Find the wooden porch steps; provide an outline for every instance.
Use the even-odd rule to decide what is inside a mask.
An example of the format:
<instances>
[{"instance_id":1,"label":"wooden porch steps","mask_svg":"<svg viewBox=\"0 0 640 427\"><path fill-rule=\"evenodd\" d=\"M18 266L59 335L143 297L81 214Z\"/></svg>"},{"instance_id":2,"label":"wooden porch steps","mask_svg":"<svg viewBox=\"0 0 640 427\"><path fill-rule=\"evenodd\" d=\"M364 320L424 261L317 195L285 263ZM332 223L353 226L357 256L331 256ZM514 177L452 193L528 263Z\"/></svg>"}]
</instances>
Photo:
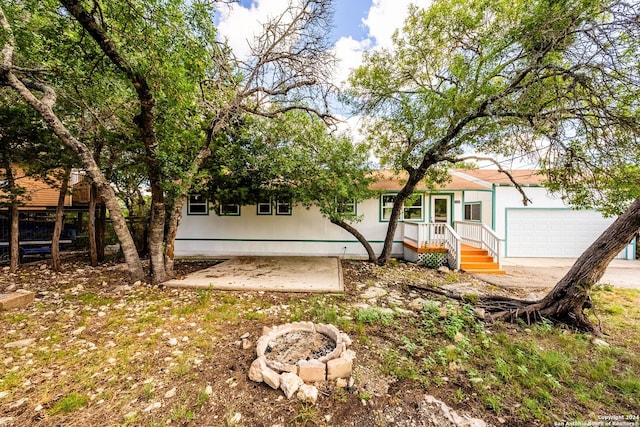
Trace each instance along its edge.
<instances>
[{"instance_id":1,"label":"wooden porch steps","mask_svg":"<svg viewBox=\"0 0 640 427\"><path fill-rule=\"evenodd\" d=\"M481 249L470 245L462 244L461 247L461 269L469 273L486 274L492 274L503 275L507 273L504 270L500 269L499 265L493 261L493 257L489 255L487 250Z\"/></svg>"}]
</instances>

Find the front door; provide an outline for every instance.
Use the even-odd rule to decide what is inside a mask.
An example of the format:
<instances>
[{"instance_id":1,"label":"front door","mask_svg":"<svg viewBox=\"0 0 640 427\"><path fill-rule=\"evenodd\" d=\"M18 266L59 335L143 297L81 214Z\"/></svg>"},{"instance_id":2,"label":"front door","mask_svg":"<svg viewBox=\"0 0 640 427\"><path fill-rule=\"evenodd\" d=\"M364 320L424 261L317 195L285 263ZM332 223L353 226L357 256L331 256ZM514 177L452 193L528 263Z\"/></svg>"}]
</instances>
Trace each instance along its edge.
<instances>
[{"instance_id":1,"label":"front door","mask_svg":"<svg viewBox=\"0 0 640 427\"><path fill-rule=\"evenodd\" d=\"M451 218L450 213L450 202L451 200L449 196L432 196L432 221L436 223L450 223Z\"/></svg>"}]
</instances>

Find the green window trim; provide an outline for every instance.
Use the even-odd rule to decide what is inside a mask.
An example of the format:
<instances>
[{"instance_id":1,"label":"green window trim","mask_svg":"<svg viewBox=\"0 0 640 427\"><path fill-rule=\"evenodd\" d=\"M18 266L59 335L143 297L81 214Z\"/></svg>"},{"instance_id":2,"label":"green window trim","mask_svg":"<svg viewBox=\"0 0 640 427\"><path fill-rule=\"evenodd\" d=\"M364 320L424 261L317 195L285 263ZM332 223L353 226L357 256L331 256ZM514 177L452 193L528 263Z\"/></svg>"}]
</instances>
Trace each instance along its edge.
<instances>
[{"instance_id":1,"label":"green window trim","mask_svg":"<svg viewBox=\"0 0 640 427\"><path fill-rule=\"evenodd\" d=\"M188 197L187 204L187 215L209 215L209 203L208 199L204 196L197 194L193 194Z\"/></svg>"},{"instance_id":2,"label":"green window trim","mask_svg":"<svg viewBox=\"0 0 640 427\"><path fill-rule=\"evenodd\" d=\"M292 214L292 209L291 200L289 199L277 199L276 202L276 215L281 216L291 216Z\"/></svg>"},{"instance_id":3,"label":"green window trim","mask_svg":"<svg viewBox=\"0 0 640 427\"><path fill-rule=\"evenodd\" d=\"M353 215L357 215L357 201L354 199L345 199L343 200L336 198L336 212L342 214Z\"/></svg>"},{"instance_id":4,"label":"green window trim","mask_svg":"<svg viewBox=\"0 0 640 427\"><path fill-rule=\"evenodd\" d=\"M405 201L402 208L399 221L409 220L423 222L425 217L425 193L414 193L408 200L414 197L416 198L411 205L407 205ZM380 222L388 222L390 217L397 193L385 193L380 196ZM413 215L417 212L416 216Z\"/></svg>"},{"instance_id":5,"label":"green window trim","mask_svg":"<svg viewBox=\"0 0 640 427\"><path fill-rule=\"evenodd\" d=\"M222 216L240 216L241 214L241 209L239 204L235 204L230 203L226 204L221 204L219 210L219 215Z\"/></svg>"},{"instance_id":6,"label":"green window trim","mask_svg":"<svg viewBox=\"0 0 640 427\"><path fill-rule=\"evenodd\" d=\"M273 214L273 203L270 201L261 201L256 204L256 214L259 216L269 216Z\"/></svg>"},{"instance_id":7,"label":"green window trim","mask_svg":"<svg viewBox=\"0 0 640 427\"><path fill-rule=\"evenodd\" d=\"M482 203L479 201L475 201L473 202L465 202L463 205L463 220L473 222L482 222Z\"/></svg>"}]
</instances>

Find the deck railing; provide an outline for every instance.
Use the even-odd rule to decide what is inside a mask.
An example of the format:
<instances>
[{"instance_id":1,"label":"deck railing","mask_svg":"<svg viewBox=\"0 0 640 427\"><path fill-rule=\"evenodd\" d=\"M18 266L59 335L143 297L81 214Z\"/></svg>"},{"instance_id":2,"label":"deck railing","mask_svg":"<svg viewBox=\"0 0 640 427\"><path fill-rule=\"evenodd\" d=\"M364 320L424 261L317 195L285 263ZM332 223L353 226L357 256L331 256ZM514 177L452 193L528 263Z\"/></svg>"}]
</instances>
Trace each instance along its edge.
<instances>
[{"instance_id":1,"label":"deck railing","mask_svg":"<svg viewBox=\"0 0 640 427\"><path fill-rule=\"evenodd\" d=\"M404 232L403 241L410 246L420 250L432 246L436 247L439 246L446 248L449 265L456 270L460 268L460 247L461 239L453 228L447 223L416 223L415 222L404 222Z\"/></svg>"},{"instance_id":2,"label":"deck railing","mask_svg":"<svg viewBox=\"0 0 640 427\"><path fill-rule=\"evenodd\" d=\"M501 257L500 250L502 239L495 232L485 225L481 223L459 221L454 222L455 230L461 238L462 242L488 251L489 255L493 256L495 261L501 266Z\"/></svg>"}]
</instances>

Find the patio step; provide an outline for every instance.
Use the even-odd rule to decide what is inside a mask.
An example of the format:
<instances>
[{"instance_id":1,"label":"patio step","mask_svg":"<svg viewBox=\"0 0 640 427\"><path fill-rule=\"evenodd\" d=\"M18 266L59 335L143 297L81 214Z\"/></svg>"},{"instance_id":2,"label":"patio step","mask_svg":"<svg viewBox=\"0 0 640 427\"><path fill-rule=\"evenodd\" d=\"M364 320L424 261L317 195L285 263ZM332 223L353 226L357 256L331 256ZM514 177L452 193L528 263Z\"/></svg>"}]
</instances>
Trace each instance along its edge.
<instances>
[{"instance_id":1,"label":"patio step","mask_svg":"<svg viewBox=\"0 0 640 427\"><path fill-rule=\"evenodd\" d=\"M493 257L492 257L488 255L466 255L463 253L461 259L463 263L493 263Z\"/></svg>"},{"instance_id":2,"label":"patio step","mask_svg":"<svg viewBox=\"0 0 640 427\"><path fill-rule=\"evenodd\" d=\"M468 273L485 274L490 274L503 275L507 273L504 270L500 269L499 265L493 261L493 257L489 255L488 251L483 249L463 244L461 247L461 269Z\"/></svg>"}]
</instances>

